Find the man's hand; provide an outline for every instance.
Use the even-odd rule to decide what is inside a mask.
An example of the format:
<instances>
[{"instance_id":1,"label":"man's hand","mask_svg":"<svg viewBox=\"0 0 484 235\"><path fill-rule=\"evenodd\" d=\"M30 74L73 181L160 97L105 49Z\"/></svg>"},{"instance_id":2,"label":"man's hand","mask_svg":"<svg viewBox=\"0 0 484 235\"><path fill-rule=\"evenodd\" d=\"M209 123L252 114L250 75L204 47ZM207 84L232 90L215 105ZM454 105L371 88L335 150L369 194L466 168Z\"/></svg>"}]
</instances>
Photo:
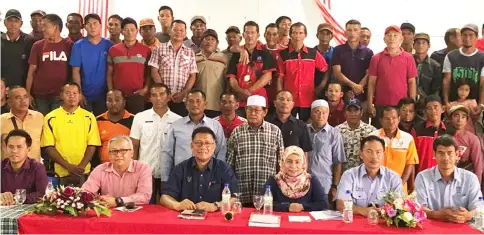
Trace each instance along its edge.
<instances>
[{"instance_id":1,"label":"man's hand","mask_svg":"<svg viewBox=\"0 0 484 235\"><path fill-rule=\"evenodd\" d=\"M185 91L181 91L176 93L175 92L172 96L172 100L176 103L180 103L184 101L183 100L186 96L187 92Z\"/></svg>"},{"instance_id":2,"label":"man's hand","mask_svg":"<svg viewBox=\"0 0 484 235\"><path fill-rule=\"evenodd\" d=\"M473 116L479 116L480 114L483 110L483 109L482 105L477 105L479 106L474 107L472 111L471 109L471 114L473 114Z\"/></svg>"},{"instance_id":3,"label":"man's hand","mask_svg":"<svg viewBox=\"0 0 484 235\"><path fill-rule=\"evenodd\" d=\"M332 201L335 201L336 199L336 197L337 189L333 187L330 189L331 198L332 196Z\"/></svg>"},{"instance_id":4,"label":"man's hand","mask_svg":"<svg viewBox=\"0 0 484 235\"><path fill-rule=\"evenodd\" d=\"M117 206L115 197L105 196L100 196L100 200L109 208L112 208Z\"/></svg>"},{"instance_id":5,"label":"man's hand","mask_svg":"<svg viewBox=\"0 0 484 235\"><path fill-rule=\"evenodd\" d=\"M195 210L197 208L195 204L191 201L188 199L184 199L183 201L179 202L175 208L175 210L179 211L188 210Z\"/></svg>"},{"instance_id":6,"label":"man's hand","mask_svg":"<svg viewBox=\"0 0 484 235\"><path fill-rule=\"evenodd\" d=\"M304 210L304 208L302 204L296 203L291 203L289 206L289 212L300 212Z\"/></svg>"},{"instance_id":7,"label":"man's hand","mask_svg":"<svg viewBox=\"0 0 484 235\"><path fill-rule=\"evenodd\" d=\"M239 96L241 100L247 100L248 98L248 97L252 95L250 91L247 89L241 89L239 92Z\"/></svg>"},{"instance_id":8,"label":"man's hand","mask_svg":"<svg viewBox=\"0 0 484 235\"><path fill-rule=\"evenodd\" d=\"M250 59L249 56L248 52L244 49L246 48L241 48L239 62L241 64L248 64Z\"/></svg>"},{"instance_id":9,"label":"man's hand","mask_svg":"<svg viewBox=\"0 0 484 235\"><path fill-rule=\"evenodd\" d=\"M66 165L66 170L72 175L80 175L84 174L85 170L84 168L77 165L72 164L68 163L67 167Z\"/></svg>"},{"instance_id":10,"label":"man's hand","mask_svg":"<svg viewBox=\"0 0 484 235\"><path fill-rule=\"evenodd\" d=\"M196 204L196 209L202 209L208 212L214 212L218 210L217 206L213 203L210 203L204 202L203 201Z\"/></svg>"},{"instance_id":11,"label":"man's hand","mask_svg":"<svg viewBox=\"0 0 484 235\"><path fill-rule=\"evenodd\" d=\"M444 207L445 208L441 208L439 211L442 215L442 219L446 221L448 221L456 223L465 223L466 221L467 211L465 208L461 208L457 210L454 209L456 208L450 207Z\"/></svg>"},{"instance_id":12,"label":"man's hand","mask_svg":"<svg viewBox=\"0 0 484 235\"><path fill-rule=\"evenodd\" d=\"M368 105L368 112L371 117L376 117L376 109L374 105Z\"/></svg>"},{"instance_id":13,"label":"man's hand","mask_svg":"<svg viewBox=\"0 0 484 235\"><path fill-rule=\"evenodd\" d=\"M364 87L359 84L353 84L352 86L352 90L355 95L359 95L363 93L364 92L363 88Z\"/></svg>"},{"instance_id":14,"label":"man's hand","mask_svg":"<svg viewBox=\"0 0 484 235\"><path fill-rule=\"evenodd\" d=\"M0 205L4 206L8 206L16 204L15 203L14 197L12 193L10 192L0 193Z\"/></svg>"},{"instance_id":15,"label":"man's hand","mask_svg":"<svg viewBox=\"0 0 484 235\"><path fill-rule=\"evenodd\" d=\"M148 92L148 87L144 86L146 87L142 87L144 88L138 90L133 93L136 95L142 96L144 97Z\"/></svg>"},{"instance_id":16,"label":"man's hand","mask_svg":"<svg viewBox=\"0 0 484 235\"><path fill-rule=\"evenodd\" d=\"M444 103L445 112L448 112L450 110L451 106L451 104L450 103L446 103L445 105Z\"/></svg>"},{"instance_id":17,"label":"man's hand","mask_svg":"<svg viewBox=\"0 0 484 235\"><path fill-rule=\"evenodd\" d=\"M32 108L36 106L34 97L31 95L29 95L30 106L32 107Z\"/></svg>"}]
</instances>

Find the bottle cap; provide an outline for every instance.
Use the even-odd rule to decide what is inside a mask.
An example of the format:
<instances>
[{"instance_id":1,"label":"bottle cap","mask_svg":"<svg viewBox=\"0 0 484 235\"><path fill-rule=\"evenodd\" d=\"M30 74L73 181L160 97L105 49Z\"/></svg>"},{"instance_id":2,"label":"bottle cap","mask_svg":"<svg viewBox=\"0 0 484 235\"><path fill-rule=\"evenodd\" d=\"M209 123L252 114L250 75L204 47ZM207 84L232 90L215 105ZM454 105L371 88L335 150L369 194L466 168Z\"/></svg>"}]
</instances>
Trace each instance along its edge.
<instances>
[{"instance_id":1,"label":"bottle cap","mask_svg":"<svg viewBox=\"0 0 484 235\"><path fill-rule=\"evenodd\" d=\"M351 191L350 190L346 190L345 193L347 194L351 194Z\"/></svg>"},{"instance_id":2,"label":"bottle cap","mask_svg":"<svg viewBox=\"0 0 484 235\"><path fill-rule=\"evenodd\" d=\"M225 182L224 187L229 187L229 185L230 184L226 183Z\"/></svg>"},{"instance_id":3,"label":"bottle cap","mask_svg":"<svg viewBox=\"0 0 484 235\"><path fill-rule=\"evenodd\" d=\"M484 200L484 197L479 197L478 200Z\"/></svg>"},{"instance_id":4,"label":"bottle cap","mask_svg":"<svg viewBox=\"0 0 484 235\"><path fill-rule=\"evenodd\" d=\"M264 188L269 189L271 188L270 185L265 185L267 186Z\"/></svg>"}]
</instances>

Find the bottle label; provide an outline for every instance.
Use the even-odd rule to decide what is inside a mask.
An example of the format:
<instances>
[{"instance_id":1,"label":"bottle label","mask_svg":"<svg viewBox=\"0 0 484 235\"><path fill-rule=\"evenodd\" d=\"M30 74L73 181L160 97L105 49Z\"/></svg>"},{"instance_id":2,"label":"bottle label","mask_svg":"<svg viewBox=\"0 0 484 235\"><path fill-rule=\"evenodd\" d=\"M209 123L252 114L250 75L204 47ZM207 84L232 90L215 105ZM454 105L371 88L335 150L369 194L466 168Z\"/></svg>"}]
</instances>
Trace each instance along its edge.
<instances>
[{"instance_id":1,"label":"bottle label","mask_svg":"<svg viewBox=\"0 0 484 235\"><path fill-rule=\"evenodd\" d=\"M228 194L224 195L222 195L222 202L229 203L230 201L230 195Z\"/></svg>"}]
</instances>

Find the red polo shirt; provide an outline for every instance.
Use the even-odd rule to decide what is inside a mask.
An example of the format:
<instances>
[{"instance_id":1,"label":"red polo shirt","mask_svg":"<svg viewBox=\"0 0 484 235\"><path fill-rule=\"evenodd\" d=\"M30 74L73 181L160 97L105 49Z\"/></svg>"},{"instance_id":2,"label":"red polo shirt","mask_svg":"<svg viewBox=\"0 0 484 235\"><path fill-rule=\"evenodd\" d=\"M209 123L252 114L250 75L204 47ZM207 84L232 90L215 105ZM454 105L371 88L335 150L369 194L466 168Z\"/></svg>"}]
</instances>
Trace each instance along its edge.
<instances>
[{"instance_id":1,"label":"red polo shirt","mask_svg":"<svg viewBox=\"0 0 484 235\"><path fill-rule=\"evenodd\" d=\"M290 91L293 95L295 107L310 107L315 97L314 84L314 79L315 69L325 72L328 68L328 65L320 53L316 49L303 46L299 52L296 52L290 43L289 47L280 51L280 55L278 61L277 60L278 66L279 78L284 78L284 88Z\"/></svg>"},{"instance_id":2,"label":"red polo shirt","mask_svg":"<svg viewBox=\"0 0 484 235\"><path fill-rule=\"evenodd\" d=\"M111 47L108 53L108 62L113 68L113 87L122 91L127 97L134 95L134 92L142 88L143 88L145 75L147 64L151 55L151 51L150 48L138 42L136 42L133 46L129 48L122 42Z\"/></svg>"},{"instance_id":3,"label":"red polo shirt","mask_svg":"<svg viewBox=\"0 0 484 235\"><path fill-rule=\"evenodd\" d=\"M278 72L279 71L274 71L273 74L272 79L269 85L267 87L266 85L266 90L268 98L268 101L271 105L275 99L277 92L277 85L276 87ZM277 44L277 48L275 49L271 49L267 47L267 44L264 44L262 47L270 52L274 60L274 62L277 62L279 57L279 52L285 48L280 45L281 44ZM277 70L277 66L276 69Z\"/></svg>"},{"instance_id":4,"label":"red polo shirt","mask_svg":"<svg viewBox=\"0 0 484 235\"><path fill-rule=\"evenodd\" d=\"M343 99L340 99L340 101L337 106L333 107L330 107L329 117L328 118L328 122L331 126L335 127L345 122L346 120L344 113L344 103Z\"/></svg>"},{"instance_id":5,"label":"red polo shirt","mask_svg":"<svg viewBox=\"0 0 484 235\"><path fill-rule=\"evenodd\" d=\"M213 119L218 120L222 127L226 138L228 139L235 128L245 123L246 121L247 120L236 115L235 114L235 118L230 122L227 122L221 115Z\"/></svg>"},{"instance_id":6,"label":"red polo shirt","mask_svg":"<svg viewBox=\"0 0 484 235\"><path fill-rule=\"evenodd\" d=\"M389 56L386 47L383 51L373 56L371 60L368 72L369 76L376 76L376 78L374 105L383 106L396 106L401 98L408 97L408 79L417 77L418 75L417 69L414 58L411 54L406 52L400 47L401 53L396 56Z\"/></svg>"}]
</instances>

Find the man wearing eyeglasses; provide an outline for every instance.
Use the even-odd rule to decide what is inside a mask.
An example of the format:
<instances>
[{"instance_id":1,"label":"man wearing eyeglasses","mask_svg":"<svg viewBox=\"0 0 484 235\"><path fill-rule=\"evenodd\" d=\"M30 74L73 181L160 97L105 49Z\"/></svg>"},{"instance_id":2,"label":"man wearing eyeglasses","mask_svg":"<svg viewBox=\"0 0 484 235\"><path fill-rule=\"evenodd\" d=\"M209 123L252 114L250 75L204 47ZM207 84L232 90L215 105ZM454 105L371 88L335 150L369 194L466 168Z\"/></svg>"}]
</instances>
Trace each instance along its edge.
<instances>
[{"instance_id":1,"label":"man wearing eyeglasses","mask_svg":"<svg viewBox=\"0 0 484 235\"><path fill-rule=\"evenodd\" d=\"M103 163L94 169L87 180L82 186L83 189L92 193L97 194L100 190L101 199L109 208L123 206L127 203L133 202L137 205L149 203L152 193L152 168L147 164L137 160L133 160L133 144L131 140L128 136L121 135L113 138L109 141L108 146L110 162Z\"/></svg>"},{"instance_id":2,"label":"man wearing eyeglasses","mask_svg":"<svg viewBox=\"0 0 484 235\"><path fill-rule=\"evenodd\" d=\"M175 166L164 188L160 203L167 208L178 211L187 210L202 209L208 212L214 212L220 209L221 196L225 184L228 184L232 195L238 191L237 180L231 168L223 161L214 157L216 146L216 137L214 132L208 127L199 127L193 131L191 137L192 141L190 145L193 157L186 160Z\"/></svg>"}]
</instances>

